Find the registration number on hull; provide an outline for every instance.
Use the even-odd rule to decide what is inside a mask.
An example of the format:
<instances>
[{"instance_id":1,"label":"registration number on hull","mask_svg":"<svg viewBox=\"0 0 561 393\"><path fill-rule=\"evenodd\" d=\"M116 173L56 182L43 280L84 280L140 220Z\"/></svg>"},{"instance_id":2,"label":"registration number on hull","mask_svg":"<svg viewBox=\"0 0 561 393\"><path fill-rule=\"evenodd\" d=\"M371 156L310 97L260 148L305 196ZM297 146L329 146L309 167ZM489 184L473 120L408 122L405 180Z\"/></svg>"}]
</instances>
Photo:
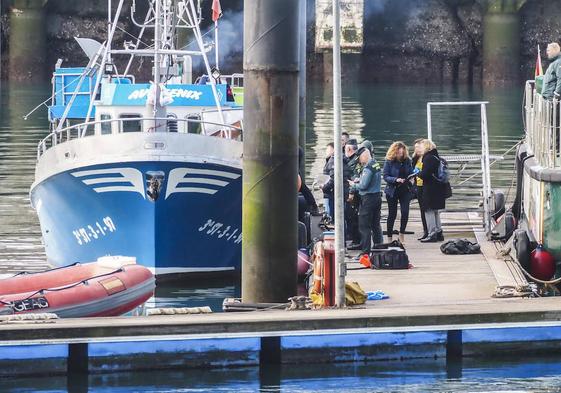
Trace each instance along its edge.
<instances>
[{"instance_id":1,"label":"registration number on hull","mask_svg":"<svg viewBox=\"0 0 561 393\"><path fill-rule=\"evenodd\" d=\"M27 311L44 309L49 307L48 300L44 297L36 297L32 298L14 301L11 304L12 309L16 312L23 312Z\"/></svg>"}]
</instances>

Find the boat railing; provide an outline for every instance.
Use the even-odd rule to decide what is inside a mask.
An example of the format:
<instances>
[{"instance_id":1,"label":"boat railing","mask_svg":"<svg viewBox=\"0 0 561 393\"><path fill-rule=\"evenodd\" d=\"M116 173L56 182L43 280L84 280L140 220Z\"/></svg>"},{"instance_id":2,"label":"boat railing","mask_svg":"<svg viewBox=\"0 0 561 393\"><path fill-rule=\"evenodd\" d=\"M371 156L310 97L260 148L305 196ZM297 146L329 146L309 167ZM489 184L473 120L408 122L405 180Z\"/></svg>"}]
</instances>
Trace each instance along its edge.
<instances>
[{"instance_id":1,"label":"boat railing","mask_svg":"<svg viewBox=\"0 0 561 393\"><path fill-rule=\"evenodd\" d=\"M524 97L525 101L524 109L525 115L525 133L526 139L534 157L543 168L557 168L561 167L561 148L560 117L560 101L556 99L547 100L541 94L537 92L535 81L527 81L526 84Z\"/></svg>"},{"instance_id":2,"label":"boat railing","mask_svg":"<svg viewBox=\"0 0 561 393\"><path fill-rule=\"evenodd\" d=\"M228 139L241 140L242 136L242 131L241 122L237 125L231 125L210 121L191 118L184 119L172 117L167 117L163 118L159 117L137 117L133 118L124 118L96 120L68 126L59 130L55 130L49 134L38 143L37 150L37 159L39 159L46 151L55 146L62 143L95 135L100 135L95 132L96 126L109 125L108 130L112 130L106 134L100 134L108 136L114 135L112 131L115 122L120 133L136 132L159 133L165 132L185 134L194 132L178 132L178 124L185 124L184 129L188 129L189 124L199 125L202 131L207 126L211 126L214 132L208 133L203 133L203 135ZM138 124L139 121L141 125L146 122L161 122L161 126L165 131L156 131L154 127L149 127L143 130L142 127L137 131L120 131L125 129L124 124Z\"/></svg>"},{"instance_id":3,"label":"boat railing","mask_svg":"<svg viewBox=\"0 0 561 393\"><path fill-rule=\"evenodd\" d=\"M243 87L244 76L243 73L232 73L234 74L226 75L221 75L220 78L226 82L228 84L233 87Z\"/></svg>"}]
</instances>

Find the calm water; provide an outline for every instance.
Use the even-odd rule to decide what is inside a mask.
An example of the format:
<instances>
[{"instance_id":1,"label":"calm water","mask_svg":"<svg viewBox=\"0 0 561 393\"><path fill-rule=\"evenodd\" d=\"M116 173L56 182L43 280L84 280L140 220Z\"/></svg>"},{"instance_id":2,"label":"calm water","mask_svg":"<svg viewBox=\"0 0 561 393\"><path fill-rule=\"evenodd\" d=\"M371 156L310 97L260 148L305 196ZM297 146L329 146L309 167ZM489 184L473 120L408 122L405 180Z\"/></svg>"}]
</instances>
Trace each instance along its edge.
<instances>
[{"instance_id":1,"label":"calm water","mask_svg":"<svg viewBox=\"0 0 561 393\"><path fill-rule=\"evenodd\" d=\"M23 392L100 391L104 392L137 391L145 392L256 391L272 392L283 391L312 392L358 391L433 392L440 391L545 392L561 390L561 378L557 376L561 367L561 359L541 359L536 361L502 362L465 362L461 365L447 366L441 361L426 361L275 368L267 370L243 369L204 371L134 373L70 378L58 377L19 380L11 379L0 380L0 391ZM426 101L489 100L488 114L491 153L501 155L522 137L521 110L522 89L503 88L484 91L465 88L381 85L356 86L345 84L343 94L343 126L354 138L374 141L376 158L381 159L390 143L395 140L402 140L409 144L418 137L426 136ZM46 110L42 109L25 121L21 117L50 94L49 88L10 87L2 83L0 92L0 273L22 269L37 270L46 267L37 219L29 203L28 192L33 179L37 142L47 134ZM434 110L433 134L440 151L447 153L477 154L481 150L479 108L449 108ZM332 108L330 91L319 86L310 86L308 100L307 168L309 180L322 171L324 146L332 139ZM219 310L223 298L237 296L240 287L234 282L214 281L199 285L160 285L157 290L157 302L161 306L210 305L215 310ZM512 156L493 167L493 185L508 190L512 180ZM473 207L477 207L478 177L455 189L456 204L469 202ZM462 173L455 172L457 183L477 172L477 165L469 165Z\"/></svg>"},{"instance_id":2,"label":"calm water","mask_svg":"<svg viewBox=\"0 0 561 393\"><path fill-rule=\"evenodd\" d=\"M13 393L28 392L175 392L291 392L323 392L327 393L344 392L403 392L407 393L436 392L484 392L489 393L556 392L561 391L560 360L549 358L537 360L488 361L484 360L473 361L465 360L459 364L447 364L442 360L425 360L328 365L285 366L261 369L253 368L242 368L218 370L166 371L153 371L142 373L124 373L86 376L13 379L0 379L0 391Z\"/></svg>"}]
</instances>

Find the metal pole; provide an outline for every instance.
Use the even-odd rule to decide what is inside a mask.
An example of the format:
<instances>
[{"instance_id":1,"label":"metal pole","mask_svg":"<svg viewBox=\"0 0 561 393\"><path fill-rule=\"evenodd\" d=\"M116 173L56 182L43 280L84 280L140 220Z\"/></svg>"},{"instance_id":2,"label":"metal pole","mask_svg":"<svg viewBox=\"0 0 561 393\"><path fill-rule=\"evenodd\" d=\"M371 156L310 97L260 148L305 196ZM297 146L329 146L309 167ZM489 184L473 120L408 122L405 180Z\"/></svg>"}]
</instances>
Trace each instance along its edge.
<instances>
[{"instance_id":1,"label":"metal pole","mask_svg":"<svg viewBox=\"0 0 561 393\"><path fill-rule=\"evenodd\" d=\"M215 26L215 62L216 69L219 69L219 61L218 42L218 21L216 21L214 22Z\"/></svg>"},{"instance_id":2,"label":"metal pole","mask_svg":"<svg viewBox=\"0 0 561 393\"><path fill-rule=\"evenodd\" d=\"M481 161L483 173L483 201L485 232L488 237L491 233L491 215L489 203L491 196L491 177L489 173L491 169L489 163L489 139L487 127L487 113L486 104L481 104L481 149L482 153Z\"/></svg>"},{"instance_id":3,"label":"metal pole","mask_svg":"<svg viewBox=\"0 0 561 393\"><path fill-rule=\"evenodd\" d=\"M333 0L333 16L334 20L333 27L333 93L334 127L333 131L335 152L335 206L335 249L336 277L335 302L337 307L345 307L345 260L344 217L343 168L341 134L341 66L340 43L340 0Z\"/></svg>"},{"instance_id":4,"label":"metal pole","mask_svg":"<svg viewBox=\"0 0 561 393\"><path fill-rule=\"evenodd\" d=\"M109 37L109 35L111 30L112 20L112 0L108 0L108 22L107 31ZM109 53L108 56L108 61L111 62L111 53ZM109 42L107 42L108 47L111 48L111 43Z\"/></svg>"},{"instance_id":5,"label":"metal pole","mask_svg":"<svg viewBox=\"0 0 561 393\"><path fill-rule=\"evenodd\" d=\"M197 22L197 12L193 0L190 0L189 3L191 11L187 11L187 15L191 23L194 27L193 32L197 41L205 66L210 82L211 88L217 109L221 123L225 125L225 121L220 102L220 101L216 87L216 82L211 74L211 70L207 55L205 51L199 24Z\"/></svg>"},{"instance_id":6,"label":"metal pole","mask_svg":"<svg viewBox=\"0 0 561 393\"><path fill-rule=\"evenodd\" d=\"M302 177L302 181L305 181L305 167L306 145L306 100L307 72L306 68L307 46L307 9L306 2L309 0L300 0L300 7L299 11L300 19L299 54L300 67L299 82L299 147L303 150L304 154L299 170Z\"/></svg>"},{"instance_id":7,"label":"metal pole","mask_svg":"<svg viewBox=\"0 0 561 393\"><path fill-rule=\"evenodd\" d=\"M120 0L114 18L114 22L112 23L111 30L108 37L103 57L97 74L93 92L92 93L88 110L84 123L88 123L92 112L96 94L100 86L101 78L104 73L104 69L109 53L111 46L111 42L113 38L124 1L125 0ZM84 136L88 127L86 125L82 130L82 136Z\"/></svg>"},{"instance_id":8,"label":"metal pole","mask_svg":"<svg viewBox=\"0 0 561 393\"><path fill-rule=\"evenodd\" d=\"M432 140L432 129L431 110L431 104L429 103L427 103L427 127L428 139L431 140Z\"/></svg>"},{"instance_id":9,"label":"metal pole","mask_svg":"<svg viewBox=\"0 0 561 393\"><path fill-rule=\"evenodd\" d=\"M298 229L297 222L298 70L299 66L298 49L298 0L244 0L244 92L243 196L242 221L242 298L244 302L286 302L287 298L296 294Z\"/></svg>"}]
</instances>

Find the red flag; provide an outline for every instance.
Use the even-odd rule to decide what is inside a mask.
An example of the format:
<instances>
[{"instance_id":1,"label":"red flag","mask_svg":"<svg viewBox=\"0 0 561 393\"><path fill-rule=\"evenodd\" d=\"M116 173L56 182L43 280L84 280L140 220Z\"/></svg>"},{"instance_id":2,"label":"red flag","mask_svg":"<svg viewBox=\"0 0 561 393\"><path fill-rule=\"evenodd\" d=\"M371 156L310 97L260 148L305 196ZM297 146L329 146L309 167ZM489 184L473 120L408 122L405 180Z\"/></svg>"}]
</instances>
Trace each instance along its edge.
<instances>
[{"instance_id":1,"label":"red flag","mask_svg":"<svg viewBox=\"0 0 561 393\"><path fill-rule=\"evenodd\" d=\"M212 7L212 19L215 23L222 15L222 12L220 2L220 0L213 0Z\"/></svg>"},{"instance_id":2,"label":"red flag","mask_svg":"<svg viewBox=\"0 0 561 393\"><path fill-rule=\"evenodd\" d=\"M544 75L543 74L543 70L542 66L541 57L539 46L538 47L538 53L536 62L535 73L535 77Z\"/></svg>"}]
</instances>

